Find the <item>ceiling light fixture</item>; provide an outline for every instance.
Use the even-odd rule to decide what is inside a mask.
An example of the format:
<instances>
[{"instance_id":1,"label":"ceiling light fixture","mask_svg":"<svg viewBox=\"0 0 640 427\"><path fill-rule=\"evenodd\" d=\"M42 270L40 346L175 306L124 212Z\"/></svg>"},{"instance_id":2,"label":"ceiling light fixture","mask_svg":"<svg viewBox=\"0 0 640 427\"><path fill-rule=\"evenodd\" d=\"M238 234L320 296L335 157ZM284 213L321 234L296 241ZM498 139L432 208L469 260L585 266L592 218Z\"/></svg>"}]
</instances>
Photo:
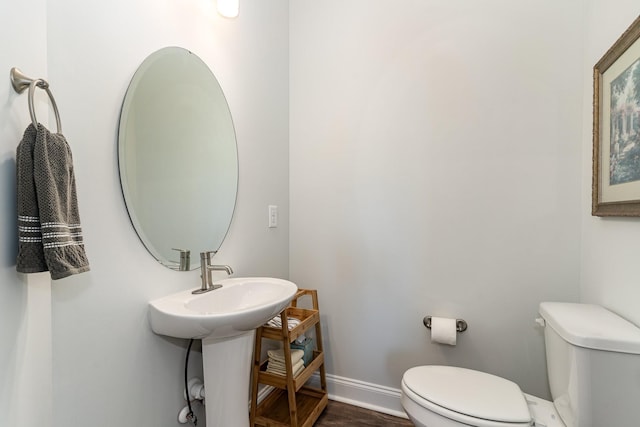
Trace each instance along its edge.
<instances>
[{"instance_id":1,"label":"ceiling light fixture","mask_svg":"<svg viewBox=\"0 0 640 427\"><path fill-rule=\"evenodd\" d=\"M239 0L217 0L217 9L219 14L224 17L229 18L234 18L238 16L239 12Z\"/></svg>"}]
</instances>

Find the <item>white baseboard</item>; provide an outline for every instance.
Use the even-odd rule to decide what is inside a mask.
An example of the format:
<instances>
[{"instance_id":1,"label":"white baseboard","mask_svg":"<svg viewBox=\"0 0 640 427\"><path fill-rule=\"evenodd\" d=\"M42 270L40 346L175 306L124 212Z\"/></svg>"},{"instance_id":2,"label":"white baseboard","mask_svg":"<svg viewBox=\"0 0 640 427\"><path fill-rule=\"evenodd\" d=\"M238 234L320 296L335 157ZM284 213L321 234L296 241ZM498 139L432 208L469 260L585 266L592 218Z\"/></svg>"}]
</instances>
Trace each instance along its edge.
<instances>
[{"instance_id":1,"label":"white baseboard","mask_svg":"<svg viewBox=\"0 0 640 427\"><path fill-rule=\"evenodd\" d=\"M401 405L401 391L398 389L334 375L328 374L326 376L328 394L330 399L371 410L407 419L408 418ZM317 386L319 385L319 374L315 373L310 380Z\"/></svg>"},{"instance_id":2,"label":"white baseboard","mask_svg":"<svg viewBox=\"0 0 640 427\"><path fill-rule=\"evenodd\" d=\"M408 419L408 417L402 408L401 403L401 391L397 389L334 375L328 374L326 376L328 395L329 399L398 417ZM265 386L259 390L257 402L261 402L274 388L270 386ZM310 378L310 385L319 388L320 384L319 374L317 372Z\"/></svg>"}]
</instances>

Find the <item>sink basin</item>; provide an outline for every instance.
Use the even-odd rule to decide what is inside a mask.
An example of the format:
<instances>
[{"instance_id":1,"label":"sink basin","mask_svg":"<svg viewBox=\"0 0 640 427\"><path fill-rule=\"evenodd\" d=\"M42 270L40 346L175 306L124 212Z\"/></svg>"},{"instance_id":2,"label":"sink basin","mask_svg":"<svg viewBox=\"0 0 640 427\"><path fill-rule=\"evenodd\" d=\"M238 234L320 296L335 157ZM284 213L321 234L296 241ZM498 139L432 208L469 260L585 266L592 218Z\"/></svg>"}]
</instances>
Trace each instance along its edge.
<instances>
[{"instance_id":1,"label":"sink basin","mask_svg":"<svg viewBox=\"0 0 640 427\"><path fill-rule=\"evenodd\" d=\"M221 338L235 336L255 329L282 311L289 303L297 291L297 286L290 281L273 278L231 278L215 282L223 287L203 294L191 294L192 289L187 290L154 300L149 303L151 328L157 334L180 338Z\"/></svg>"},{"instance_id":2,"label":"sink basin","mask_svg":"<svg viewBox=\"0 0 640 427\"><path fill-rule=\"evenodd\" d=\"M205 404L207 425L231 427L245 427L249 425L249 417L247 407L255 329L282 311L294 297L297 287L293 282L275 278L232 278L216 282L221 288L202 294L192 294L192 289L154 300L149 303L150 323L153 331L157 334L180 338L202 338L203 370L206 405Z\"/></svg>"}]
</instances>

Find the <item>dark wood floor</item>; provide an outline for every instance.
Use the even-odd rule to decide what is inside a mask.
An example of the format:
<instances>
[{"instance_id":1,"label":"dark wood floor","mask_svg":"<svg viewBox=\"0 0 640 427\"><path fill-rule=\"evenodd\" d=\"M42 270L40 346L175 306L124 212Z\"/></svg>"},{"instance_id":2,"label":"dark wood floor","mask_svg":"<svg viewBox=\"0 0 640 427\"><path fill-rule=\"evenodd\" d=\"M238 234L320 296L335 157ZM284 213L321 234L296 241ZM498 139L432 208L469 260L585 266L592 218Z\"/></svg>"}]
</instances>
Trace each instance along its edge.
<instances>
[{"instance_id":1,"label":"dark wood floor","mask_svg":"<svg viewBox=\"0 0 640 427\"><path fill-rule=\"evenodd\" d=\"M374 427L378 426L391 427L413 427L413 425L409 420L388 415L330 400L328 406L313 427Z\"/></svg>"}]
</instances>

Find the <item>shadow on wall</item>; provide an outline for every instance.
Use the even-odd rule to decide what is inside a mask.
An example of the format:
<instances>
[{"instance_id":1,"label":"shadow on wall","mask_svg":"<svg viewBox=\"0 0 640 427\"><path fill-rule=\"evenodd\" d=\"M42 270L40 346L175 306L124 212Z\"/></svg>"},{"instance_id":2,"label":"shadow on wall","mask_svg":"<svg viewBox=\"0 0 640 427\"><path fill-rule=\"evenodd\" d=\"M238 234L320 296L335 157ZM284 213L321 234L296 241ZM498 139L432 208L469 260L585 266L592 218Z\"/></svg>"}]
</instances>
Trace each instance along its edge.
<instances>
[{"instance_id":1,"label":"shadow on wall","mask_svg":"<svg viewBox=\"0 0 640 427\"><path fill-rule=\"evenodd\" d=\"M16 180L15 158L10 158L0 161L0 227L2 231L0 243L0 340L0 379L0 424L5 426L5 421L11 423L18 420L16 405L19 399L21 367L23 362L21 352L22 346L21 333L24 329L24 314L27 309L27 290L24 278L17 274L15 270L17 251Z\"/></svg>"},{"instance_id":2,"label":"shadow on wall","mask_svg":"<svg viewBox=\"0 0 640 427\"><path fill-rule=\"evenodd\" d=\"M2 186L0 189L0 194L2 198L0 205L4 211L0 217L2 220L0 227L3 231L2 247L0 250L0 267L5 268L14 267L17 255L17 216L16 197L16 168L15 159L11 158L5 160L0 163L0 182Z\"/></svg>"}]
</instances>

